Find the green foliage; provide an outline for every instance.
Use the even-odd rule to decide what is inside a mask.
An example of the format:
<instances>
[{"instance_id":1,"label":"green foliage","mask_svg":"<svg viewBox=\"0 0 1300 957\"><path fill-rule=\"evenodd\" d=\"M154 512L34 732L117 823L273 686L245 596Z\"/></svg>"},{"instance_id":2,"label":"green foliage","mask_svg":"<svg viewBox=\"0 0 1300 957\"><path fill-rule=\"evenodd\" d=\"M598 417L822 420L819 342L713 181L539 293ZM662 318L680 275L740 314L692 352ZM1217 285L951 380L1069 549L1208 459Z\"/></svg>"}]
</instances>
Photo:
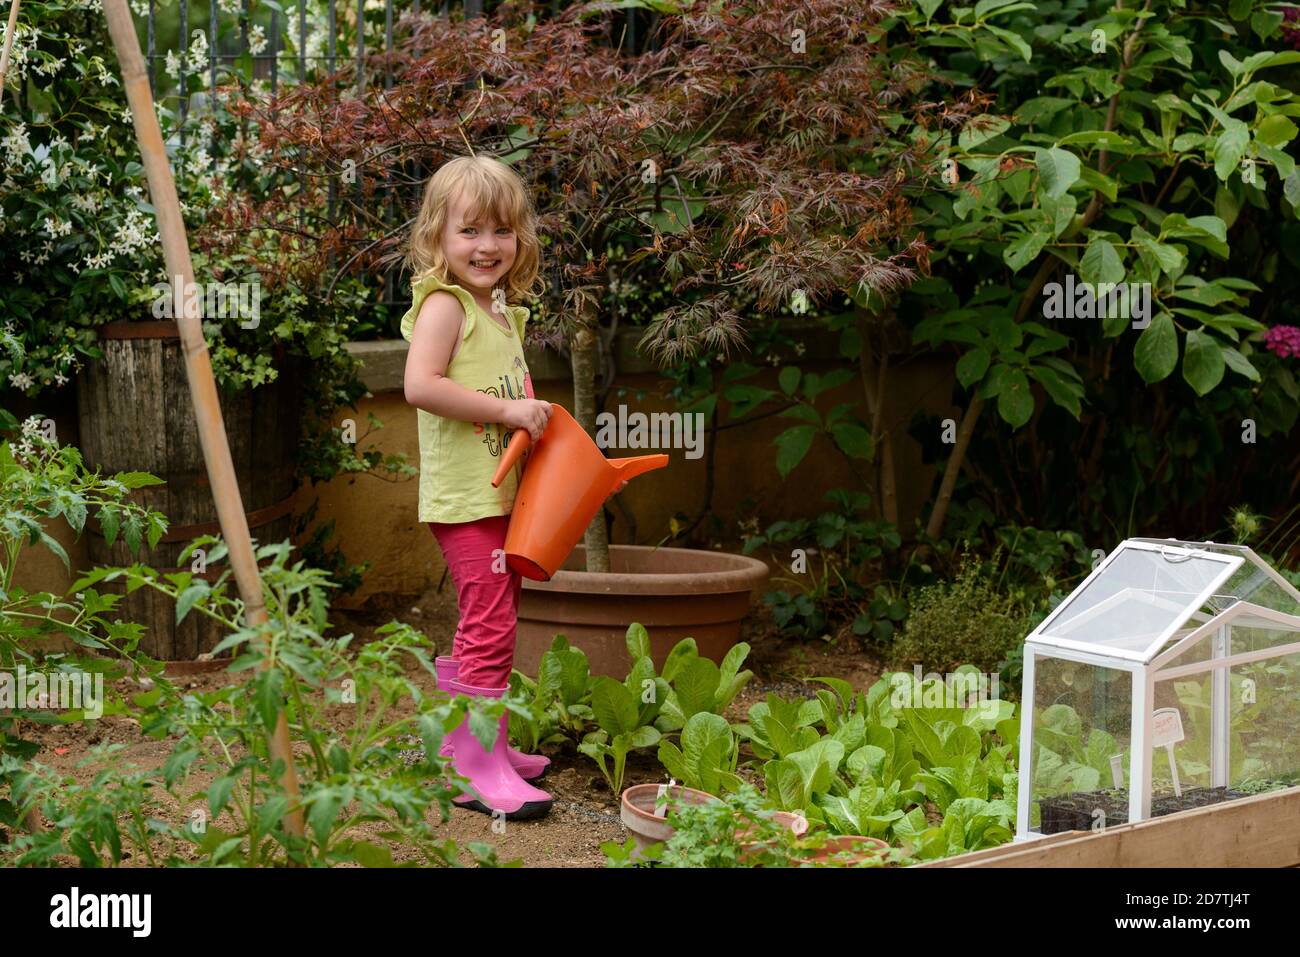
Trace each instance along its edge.
<instances>
[{"instance_id":1,"label":"green foliage","mask_svg":"<svg viewBox=\"0 0 1300 957\"><path fill-rule=\"evenodd\" d=\"M452 770L438 752L446 733L465 720L489 747L501 709L512 704L425 694L405 670L408 659L432 675L432 644L424 635L396 621L377 629L375 639L354 649L352 636L328 637L326 592L332 585L322 571L288 563L292 548L285 542L257 547L268 620L254 625L243 620L243 603L229 592L229 568L211 584L186 572L162 574L144 565L96 569L73 584L76 591L104 581L123 580L129 588L150 587L176 600L178 618L199 612L222 622L230 632L216 650L233 649L232 683L213 691L184 691L157 673L155 688L134 697L135 714L145 735L174 742L171 755L160 769L144 773L118 767L100 772L103 789L80 787L37 766L23 769L14 786L13 816L23 817L38 809L47 820L73 826L13 836L3 851L19 864L51 864L70 853L84 864L120 864L127 846L154 863L256 866L358 864L365 866L394 866L389 846L355 836L357 825L377 826L380 839L398 843L413 854L410 864L450 865L460 861L456 843L440 838L426 816L435 806L445 823L455 791L445 780ZM296 762L306 834L297 838L285 824L296 802L283 786L280 761L270 758L268 739L282 715L300 748ZM155 816L150 791L170 793L187 818L184 824ZM225 556L224 544L211 536L196 539L181 557L182 565L196 547L206 547L210 563ZM420 761L408 764L401 747L411 740L423 744ZM489 847L471 844L469 850L481 864L496 863ZM329 716L341 710L349 719L336 725ZM195 774L210 782L192 792Z\"/></svg>"},{"instance_id":2,"label":"green foliage","mask_svg":"<svg viewBox=\"0 0 1300 957\"><path fill-rule=\"evenodd\" d=\"M140 154L102 10L75 0L53 0L21 7L6 90L15 109L3 143L6 174L0 188L0 207L9 241L3 245L4 273L14 279L0 307L0 388L32 396L68 385L85 365L100 358L96 329L107 322L170 317L154 287L167 281L152 205L146 199ZM205 316L203 328L215 378L224 389L254 389L302 367L306 410L297 463L300 477L322 482L344 472L366 471L389 481L415 473L401 455L388 455L342 439L333 419L365 394L357 363L345 348L374 297L369 278L344 276L324 295L318 275L302 267L300 249L279 229L249 229L243 219L247 208L281 192L243 112L230 108L230 88L194 104L184 122L180 115L178 71L172 65L160 73L156 108L192 248L196 283L252 283L259 305L254 316ZM206 31L201 31L188 50L187 92L194 93L208 86ZM243 82L251 81L251 59L245 64L218 63L218 82L227 83L243 69ZM335 553L324 557L345 583L360 572ZM225 18L223 35L239 27Z\"/></svg>"},{"instance_id":3,"label":"green foliage","mask_svg":"<svg viewBox=\"0 0 1300 957\"><path fill-rule=\"evenodd\" d=\"M967 409L986 403L944 529L957 541L1009 522L1085 530L1094 546L1173 524L1190 527L1249 496L1265 513L1291 506L1267 478L1272 463L1285 456L1300 406L1294 361L1264 348L1268 325L1296 325L1300 260L1300 174L1294 161L1300 53L1285 50L1279 15L1240 3L1208 18L1200 8L1179 3L1102 7L1095 4L962 6L925 2L905 6L891 26L891 52L900 66L919 53L944 81L929 88L954 105L977 102L976 115L917 135L915 144L933 149L930 185L916 199L933 250L930 272L899 296L895 313L916 344L949 350ZM1149 317L1061 309L1070 274L1078 282L1151 284ZM950 456L931 418L913 429L930 459ZM1221 464L1240 444L1244 419L1253 429L1247 456L1226 473Z\"/></svg>"},{"instance_id":4,"label":"green foliage","mask_svg":"<svg viewBox=\"0 0 1300 957\"><path fill-rule=\"evenodd\" d=\"M740 642L729 649L720 667L711 660L700 656L694 638L684 638L671 650L665 661L662 678L669 690L656 726L665 733L681 729L696 715L702 713L720 715L754 675L750 670L740 670L751 648L746 642Z\"/></svg>"},{"instance_id":5,"label":"green foliage","mask_svg":"<svg viewBox=\"0 0 1300 957\"><path fill-rule=\"evenodd\" d=\"M1009 842L1013 836L1014 808L1004 800L989 801L976 798L965 798L951 802L940 825L928 825L921 808L914 808L894 825L895 833L909 844L915 857L922 860L934 859L997 846Z\"/></svg>"},{"instance_id":6,"label":"green foliage","mask_svg":"<svg viewBox=\"0 0 1300 957\"><path fill-rule=\"evenodd\" d=\"M550 649L542 655L533 701L536 709L554 714L554 725L562 732L574 738L581 739L589 722L595 719L590 704L590 679L588 662L585 654L579 649L570 647L564 635L556 635Z\"/></svg>"},{"instance_id":7,"label":"green foliage","mask_svg":"<svg viewBox=\"0 0 1300 957\"><path fill-rule=\"evenodd\" d=\"M983 671L995 670L1028 633L1028 616L1023 604L1002 593L975 563L967 556L955 580L922 587L913 593L909 618L895 649L894 658L899 665L921 664L926 670L945 672L954 670L959 664L970 663Z\"/></svg>"},{"instance_id":8,"label":"green foliage","mask_svg":"<svg viewBox=\"0 0 1300 957\"><path fill-rule=\"evenodd\" d=\"M784 520L771 524L764 532L747 536L742 550L748 555L765 546L777 554L793 546L786 574L773 581L793 585L798 591L772 590L764 594L764 602L771 606L774 619L782 631L802 637L821 638L847 624L857 637L887 643L905 616L907 609L892 587L881 583L869 589L862 581L902 544L900 535L894 525L869 517L870 499L866 493L835 488L824 497L836 507L810 519Z\"/></svg>"},{"instance_id":9,"label":"green foliage","mask_svg":"<svg viewBox=\"0 0 1300 957\"><path fill-rule=\"evenodd\" d=\"M1155 293L1151 322L1134 341L1134 366L1146 382L1158 382L1173 373L1183 341L1183 377L1198 396L1218 388L1228 369L1255 383L1269 363L1257 345L1265 326L1243 312L1260 285L1213 261L1229 262L1227 231L1247 202L1268 209L1264 188L1296 176L1295 162L1283 149L1297 131L1289 117L1300 105L1284 79L1300 54L1254 50L1259 41L1246 30L1226 39L1221 29L1176 7L1150 18L1120 7L1100 12L1006 3L973 16L969 8L909 9L901 18L912 41L958 71L981 61L1015 67L1015 78L1000 85L995 112L974 119L956 138L946 130L926 134L944 162L972 171L970 183L925 197L945 260L972 270L971 256L999 251L1006 269L961 302L955 276L934 281L923 290L941 310L915 327L916 340L959 343L965 349L957 372L961 384L996 402L1000 417L1015 428L1026 424L1035 406L1029 381L1040 384L1048 399L1078 419L1085 388L1067 336L1028 316L1041 310L1015 308L1024 288L1014 277L1027 266L1054 257L1087 282L1152 282ZM1127 335L1128 317L1114 317L1100 324L1105 339ZM1104 37L1104 52L1093 46L1098 30ZM1216 191L1227 199L1205 206ZM1153 198L1146 186L1164 183Z\"/></svg>"},{"instance_id":10,"label":"green foliage","mask_svg":"<svg viewBox=\"0 0 1300 957\"><path fill-rule=\"evenodd\" d=\"M954 697L941 679L927 678L917 683L911 674L887 674L862 693L838 678L815 679L828 687L802 703L772 695L750 707L749 722L732 726L761 764L769 806L800 813L833 833L877 837L933 855L940 844L927 831L926 807L943 821L952 816L942 844L945 849L960 841L969 849L1011 839L1009 832L969 821L971 801L987 802L997 814L1014 801L1016 738L1013 704L998 700L987 678L968 666L957 673L970 695Z\"/></svg>"},{"instance_id":11,"label":"green foliage","mask_svg":"<svg viewBox=\"0 0 1300 957\"><path fill-rule=\"evenodd\" d=\"M626 634L627 648L635 664L623 683L604 676L597 677L591 684L591 708L600 729L585 736L578 750L596 760L613 794L620 795L626 758L631 749L652 747L660 742L661 734L653 723L669 697L669 685L664 678L656 676L650 653L649 638L643 626L633 622ZM612 760L612 771L608 764Z\"/></svg>"},{"instance_id":12,"label":"green foliage","mask_svg":"<svg viewBox=\"0 0 1300 957\"><path fill-rule=\"evenodd\" d=\"M750 647L742 642L730 649L721 666L700 656L693 637L681 640L667 655L662 675L657 675L651 658L649 637L643 625L631 623L624 638L632 666L624 681L590 675L586 655L558 634L549 650L543 654L536 682L515 671L511 682L532 716L512 717L512 735L528 750L550 740L577 740L579 751L596 761L613 793L620 794L628 754L633 750L658 746L660 755L673 754L683 780L708 782L706 789L717 790L736 766L735 746L726 721L719 717L753 675L749 670L740 671ZM680 730L685 754L663 736ZM725 748L712 739L715 735L726 740Z\"/></svg>"},{"instance_id":13,"label":"green foliage","mask_svg":"<svg viewBox=\"0 0 1300 957\"><path fill-rule=\"evenodd\" d=\"M680 748L665 737L661 742L658 751L658 760L673 778L685 786L717 795L738 789L743 782L735 773L738 759L738 743L728 722L721 716L707 712L698 712L688 720L680 736Z\"/></svg>"},{"instance_id":14,"label":"green foliage","mask_svg":"<svg viewBox=\"0 0 1300 957\"><path fill-rule=\"evenodd\" d=\"M139 672L134 652L143 633L143 626L110 618L121 596L90 589L70 589L68 596L26 591L14 581L19 562L26 550L35 545L50 551L70 570L68 554L48 530L51 522L63 518L78 536L93 517L110 543L121 537L135 553L146 541L151 548L168 528L165 516L127 500L132 489L161 483L152 474L134 472L105 477L86 469L76 447L58 445L52 422L33 415L20 426L9 413L0 408L0 546L0 669L39 665L49 673L102 674L109 699L98 703L106 714L123 709L111 682L125 674ZM37 745L15 733L19 722L62 723L85 720L85 709L59 713L20 707L0 711L0 754L28 760L37 752ZM50 641L65 637L75 642L75 653L50 653ZM12 817L12 805L0 799L0 818ZM10 770L0 770L0 788L10 781L10 771L18 765L8 765Z\"/></svg>"},{"instance_id":15,"label":"green foliage","mask_svg":"<svg viewBox=\"0 0 1300 957\"><path fill-rule=\"evenodd\" d=\"M750 785L745 785L718 801L701 804L670 801L667 821L675 829L668 842L652 846L641 858L665 867L696 867L719 868L748 867L797 867L814 866L814 855L825 846L829 833L823 830L797 836L791 828L777 820L759 792ZM905 860L906 856L896 848L858 860L841 859L839 855L830 855L820 866L853 866L876 867ZM628 866L631 847L609 843L602 846L610 867Z\"/></svg>"},{"instance_id":16,"label":"green foliage","mask_svg":"<svg viewBox=\"0 0 1300 957\"><path fill-rule=\"evenodd\" d=\"M1091 729L1085 734L1083 720L1070 705L1059 703L1045 708L1037 716L1034 731L1035 748L1034 775L1035 794L1056 794L1077 791L1095 791L1101 787L1101 782L1110 780L1110 758L1116 754L1123 754L1112 735L1101 729Z\"/></svg>"}]
</instances>

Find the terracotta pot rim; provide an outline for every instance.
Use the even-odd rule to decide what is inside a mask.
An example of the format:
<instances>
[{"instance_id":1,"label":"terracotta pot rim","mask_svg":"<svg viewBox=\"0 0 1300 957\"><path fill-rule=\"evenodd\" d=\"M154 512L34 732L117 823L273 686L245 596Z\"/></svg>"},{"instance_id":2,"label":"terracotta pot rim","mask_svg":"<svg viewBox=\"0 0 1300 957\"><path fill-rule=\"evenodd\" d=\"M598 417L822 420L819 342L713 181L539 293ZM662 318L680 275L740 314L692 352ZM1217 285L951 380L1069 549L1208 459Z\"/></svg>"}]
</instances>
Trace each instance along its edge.
<instances>
[{"instance_id":1,"label":"terracotta pot rim","mask_svg":"<svg viewBox=\"0 0 1300 957\"><path fill-rule=\"evenodd\" d=\"M814 861L826 861L836 854L849 853L856 859L870 859L888 852L890 845L881 839L862 835L836 835L828 838L824 845L810 859Z\"/></svg>"},{"instance_id":2,"label":"terracotta pot rim","mask_svg":"<svg viewBox=\"0 0 1300 957\"><path fill-rule=\"evenodd\" d=\"M561 569L547 582L524 579L523 588L530 590L591 594L651 595L656 594L687 595L707 595L749 592L764 582L770 574L768 566L759 559L723 551L645 546L611 545L611 552L635 556L646 556L658 551L709 557L717 567L710 570L641 573L631 572L596 573Z\"/></svg>"},{"instance_id":3,"label":"terracotta pot rim","mask_svg":"<svg viewBox=\"0 0 1300 957\"><path fill-rule=\"evenodd\" d=\"M622 792L621 801L623 809L639 820L661 824L666 823L666 817L661 818L645 810L631 799L631 795L649 793L653 796L664 785L652 783L630 786ZM703 799L693 803L712 803L721 799L706 792L679 784L669 788L671 795L679 798L686 795L694 795Z\"/></svg>"}]
</instances>

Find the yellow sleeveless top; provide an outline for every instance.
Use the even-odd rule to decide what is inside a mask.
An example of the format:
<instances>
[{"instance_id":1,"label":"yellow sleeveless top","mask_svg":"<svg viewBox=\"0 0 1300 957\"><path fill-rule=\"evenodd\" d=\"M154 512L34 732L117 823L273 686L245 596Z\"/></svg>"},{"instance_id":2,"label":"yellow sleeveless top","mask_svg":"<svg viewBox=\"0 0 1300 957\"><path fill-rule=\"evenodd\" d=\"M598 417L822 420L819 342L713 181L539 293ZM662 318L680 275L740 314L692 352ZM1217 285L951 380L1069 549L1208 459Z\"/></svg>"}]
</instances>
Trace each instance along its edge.
<instances>
[{"instance_id":1,"label":"yellow sleeveless top","mask_svg":"<svg viewBox=\"0 0 1300 957\"><path fill-rule=\"evenodd\" d=\"M508 431L498 423L456 421L416 409L420 452L418 518L420 522L457 523L511 513L518 484L518 467L495 489L490 483L509 438ZM427 295L439 289L453 293L461 302L465 316L459 350L448 366L446 376L461 386L507 400L534 396L521 342L530 310L522 306L506 306L511 329L506 329L496 317L488 315L466 289L429 275L412 285L412 305L402 319L400 329L403 338L411 342L416 319Z\"/></svg>"}]
</instances>

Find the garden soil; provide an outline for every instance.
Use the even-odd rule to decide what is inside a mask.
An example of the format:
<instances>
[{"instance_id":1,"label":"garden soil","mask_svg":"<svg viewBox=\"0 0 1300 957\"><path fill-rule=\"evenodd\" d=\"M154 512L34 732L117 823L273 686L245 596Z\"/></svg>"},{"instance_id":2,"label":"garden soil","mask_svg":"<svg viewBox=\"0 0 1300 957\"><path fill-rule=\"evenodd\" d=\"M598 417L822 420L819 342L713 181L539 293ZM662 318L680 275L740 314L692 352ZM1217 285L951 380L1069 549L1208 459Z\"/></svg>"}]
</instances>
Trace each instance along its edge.
<instances>
[{"instance_id":1,"label":"garden soil","mask_svg":"<svg viewBox=\"0 0 1300 957\"><path fill-rule=\"evenodd\" d=\"M462 808L453 808L449 821L439 825L439 833L461 844L480 841L494 845L501 862L520 861L524 867L603 867L602 843L627 841L628 834L619 819L618 802L594 764L570 743L543 749L552 763L537 784L554 797L552 811L539 821L504 821L504 833L494 833L490 816ZM745 666L756 675L732 703L726 716L731 721L744 721L749 707L772 691L787 697L812 697L820 686L808 680L817 676L839 677L864 690L881 675L882 663L861 651L851 634L835 642L787 640L781 637L760 606L747 621L742 636L753 648ZM94 768L79 766L91 746L103 743L122 744L117 763L145 769L160 768L171 752L171 743L143 736L137 723L123 716L108 715L88 725L25 726L21 733L43 745L35 760L84 783L93 779ZM439 654L448 654L456 623L455 595L449 588L433 588L413 599L388 596L360 610L337 610L331 615L336 634L355 633L359 644L371 638L375 629L397 617L432 638ZM667 775L651 752L634 752L628 759L624 786L668 781ZM229 678L222 672L173 677L180 686L209 691L223 686ZM163 791L155 815L181 821L198 803L181 807ZM390 843L395 862L418 861L418 855L407 847ZM380 824L357 826L354 836L379 841ZM411 671L412 680L429 690L434 688L432 677L418 668ZM193 793L202 790L211 780L197 773L189 778ZM125 678L117 689L124 695L141 690ZM742 770L742 776L761 784L755 772ZM127 860L126 865L147 866L150 861ZM430 823L439 824L437 808L431 810ZM215 826L231 824L218 818Z\"/></svg>"}]
</instances>

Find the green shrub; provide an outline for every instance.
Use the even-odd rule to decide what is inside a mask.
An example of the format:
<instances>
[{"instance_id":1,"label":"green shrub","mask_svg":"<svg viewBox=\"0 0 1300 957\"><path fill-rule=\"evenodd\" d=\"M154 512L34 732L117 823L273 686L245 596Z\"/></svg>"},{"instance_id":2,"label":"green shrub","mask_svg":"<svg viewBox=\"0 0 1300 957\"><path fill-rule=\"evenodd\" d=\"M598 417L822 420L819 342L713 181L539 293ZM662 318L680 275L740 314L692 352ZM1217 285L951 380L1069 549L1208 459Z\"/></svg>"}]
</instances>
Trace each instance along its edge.
<instances>
[{"instance_id":1,"label":"green shrub","mask_svg":"<svg viewBox=\"0 0 1300 957\"><path fill-rule=\"evenodd\" d=\"M1004 593L983 573L975 559L965 558L955 580L922 587L913 594L910 613L895 652L895 666L908 667L918 663L927 671L950 672L961 664L972 664L982 671L995 671L1029 631L1029 616L1021 601Z\"/></svg>"}]
</instances>

